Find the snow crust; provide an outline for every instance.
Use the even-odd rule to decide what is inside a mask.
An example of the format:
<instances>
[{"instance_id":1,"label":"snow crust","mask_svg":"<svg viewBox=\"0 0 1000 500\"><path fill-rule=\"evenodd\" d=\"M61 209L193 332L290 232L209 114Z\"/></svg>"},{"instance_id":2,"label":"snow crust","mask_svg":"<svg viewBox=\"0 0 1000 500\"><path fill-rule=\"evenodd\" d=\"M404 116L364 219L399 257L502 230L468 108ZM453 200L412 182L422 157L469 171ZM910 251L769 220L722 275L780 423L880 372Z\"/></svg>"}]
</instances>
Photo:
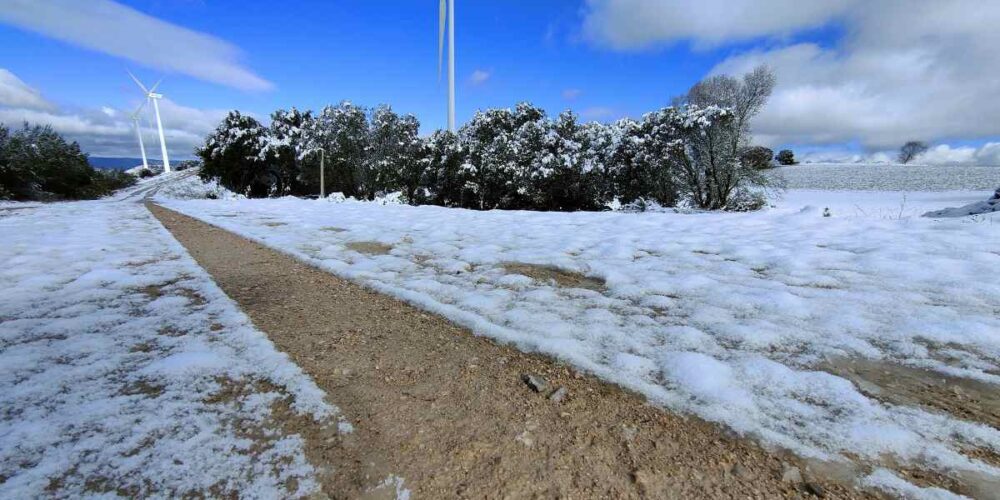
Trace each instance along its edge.
<instances>
[{"instance_id":1,"label":"snow crust","mask_svg":"<svg viewBox=\"0 0 1000 500\"><path fill-rule=\"evenodd\" d=\"M284 400L299 414L310 416L322 425L344 423L336 408L326 403L321 389L259 332L141 204L114 201L46 204L0 216L0 417L0 498L69 497L104 495L220 496L281 497L307 494L316 488L313 469L304 456L301 436L281 434L271 421L271 404ZM296 490L286 489L295 478Z\"/></svg>"},{"instance_id":2,"label":"snow crust","mask_svg":"<svg viewBox=\"0 0 1000 500\"><path fill-rule=\"evenodd\" d=\"M818 369L819 364L833 357L856 357L890 361L996 384L1000 383L1000 285L994 277L1000 265L1000 225L927 220L912 215L941 204L941 199L981 199L982 193L909 193L909 210L897 210L903 193L790 191L776 208L764 212L673 214L492 212L357 203L332 203L293 199L222 201L162 201L166 206L240 234L448 318L480 334L511 343L524 350L542 352L646 395L654 403L730 426L734 430L809 457L838 460L848 453L874 465L884 458L941 471L968 471L1000 479L1000 469L960 453L973 446L1000 452L1000 430L920 408L885 404L866 396L849 381ZM604 281L604 290L572 288L506 272L503 264L513 262L552 267ZM349 249L350 242L375 242L393 247L388 255L370 255Z\"/></svg>"}]
</instances>

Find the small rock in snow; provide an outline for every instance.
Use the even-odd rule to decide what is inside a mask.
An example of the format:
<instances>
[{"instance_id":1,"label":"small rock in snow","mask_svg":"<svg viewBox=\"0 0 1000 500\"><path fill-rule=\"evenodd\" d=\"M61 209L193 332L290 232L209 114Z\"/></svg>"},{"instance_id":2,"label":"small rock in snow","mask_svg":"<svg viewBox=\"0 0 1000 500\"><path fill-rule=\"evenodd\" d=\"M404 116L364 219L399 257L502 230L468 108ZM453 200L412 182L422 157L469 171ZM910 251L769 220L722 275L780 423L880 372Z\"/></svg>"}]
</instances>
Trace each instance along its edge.
<instances>
[{"instance_id":1,"label":"small rock in snow","mask_svg":"<svg viewBox=\"0 0 1000 500\"><path fill-rule=\"evenodd\" d=\"M522 377L523 382L530 388L534 391L540 393L545 391L548 386L547 381L540 376L532 374L523 374Z\"/></svg>"}]
</instances>

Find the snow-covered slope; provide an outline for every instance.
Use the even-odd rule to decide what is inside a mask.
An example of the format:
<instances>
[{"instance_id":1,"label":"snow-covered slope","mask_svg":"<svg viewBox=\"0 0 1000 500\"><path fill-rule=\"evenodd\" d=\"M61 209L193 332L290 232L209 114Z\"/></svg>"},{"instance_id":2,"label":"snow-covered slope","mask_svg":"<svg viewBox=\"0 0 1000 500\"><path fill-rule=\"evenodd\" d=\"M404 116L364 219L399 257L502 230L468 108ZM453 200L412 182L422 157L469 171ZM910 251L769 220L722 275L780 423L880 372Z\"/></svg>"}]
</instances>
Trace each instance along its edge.
<instances>
[{"instance_id":1,"label":"snow-covered slope","mask_svg":"<svg viewBox=\"0 0 1000 500\"><path fill-rule=\"evenodd\" d=\"M966 455L968 449L985 448L1000 453L1000 430L916 407L889 404L867 397L853 383L817 368L834 356L886 360L994 384L1000 383L1000 285L994 278L1000 265L1000 226L913 218L911 211L940 205L941 198L974 200L981 193L910 194L909 210L897 210L902 193L851 193L847 198L824 192L792 191L777 209L756 213L665 214L480 212L432 207L384 206L366 203L328 203L291 199L227 201L164 201L166 206L251 238L445 316L482 334L556 357L642 393L661 406L692 413L804 455L829 459L852 455L871 465L891 456L897 463L949 473L969 473L1000 479L998 467ZM604 287L575 288L513 272L510 263L544 266L603 281Z\"/></svg>"},{"instance_id":2,"label":"snow-covered slope","mask_svg":"<svg viewBox=\"0 0 1000 500\"><path fill-rule=\"evenodd\" d=\"M924 214L925 217L962 217L978 215L988 215L1000 212L1000 188L998 188L988 200L975 202L959 207L954 207L938 210L931 211Z\"/></svg>"},{"instance_id":3,"label":"snow-covered slope","mask_svg":"<svg viewBox=\"0 0 1000 500\"><path fill-rule=\"evenodd\" d=\"M312 467L305 461L300 436L283 433L268 421L274 401L287 400L296 412L336 426L338 410L324 402L324 394L295 364L275 349L140 203L105 201L45 204L0 214L0 402L0 498L76 497L106 494L181 496L205 494L274 497L308 493L315 486ZM275 389L254 389L259 382L271 383ZM297 483L297 492L286 489Z\"/></svg>"}]
</instances>

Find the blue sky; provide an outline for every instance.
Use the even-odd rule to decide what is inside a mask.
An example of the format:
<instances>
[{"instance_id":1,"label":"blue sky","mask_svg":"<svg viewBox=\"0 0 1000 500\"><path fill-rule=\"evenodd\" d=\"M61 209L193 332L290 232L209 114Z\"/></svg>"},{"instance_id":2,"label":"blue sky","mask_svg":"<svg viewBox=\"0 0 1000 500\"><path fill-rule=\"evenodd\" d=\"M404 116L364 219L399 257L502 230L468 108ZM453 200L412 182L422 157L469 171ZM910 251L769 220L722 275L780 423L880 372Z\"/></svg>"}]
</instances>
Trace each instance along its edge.
<instances>
[{"instance_id":1,"label":"blue sky","mask_svg":"<svg viewBox=\"0 0 1000 500\"><path fill-rule=\"evenodd\" d=\"M5 67L43 91L47 99L66 104L124 106L138 97L124 70L129 68L150 82L164 75L163 92L184 105L205 108L240 108L263 114L279 107L315 108L344 99L367 105L386 102L399 110L416 114L427 129L444 125L445 86L437 79L437 3L404 1L291 2L279 9L270 4L240 1L208 2L157 0L134 0L121 3L163 20L227 40L242 49L244 65L276 85L272 91L246 91L156 70L9 26L0 27L0 45L32 48L3 57ZM526 99L553 112L569 107L598 118L642 113L667 104L711 69L724 50L696 53L680 48L623 54L590 46L580 40L581 2L499 2L467 1L458 5L457 35L458 117L462 122L482 107L509 106ZM473 71L486 71L490 77L480 85L471 82ZM574 100L562 95L568 90L580 92Z\"/></svg>"},{"instance_id":2,"label":"blue sky","mask_svg":"<svg viewBox=\"0 0 1000 500\"><path fill-rule=\"evenodd\" d=\"M944 158L964 159L1000 137L1000 107L969 104L968 100L1000 90L995 68L953 77L973 66L933 68L953 60L952 53L975 54L982 64L996 61L992 35L968 22L970 18L990 21L999 9L970 10L973 4L962 0L914 1L909 10L950 8L949 13L971 11L953 23L969 41L962 47L950 42L926 42L929 34L909 26L881 26L890 34L878 33L874 20L903 15L891 1L862 2L845 11L852 1L730 0L558 0L537 2L457 0L458 121L463 123L478 109L531 101L554 114L569 107L588 119L609 120L659 109L711 72L740 73L760 62L772 65L779 79L778 91L756 126L759 142L775 147L790 145L805 151L869 154L893 148L907 137L942 145ZM149 83L163 76L164 113L171 150L183 158L227 109L239 109L264 117L279 106L313 109L345 99L367 106L388 102L398 111L417 115L426 133L445 124L445 86L437 77L437 1L301 1L87 0L51 0L41 7L32 0L0 0L0 42L0 46L18 48L0 58L7 84L42 97L54 122L95 154L130 155L129 129L120 112L138 105L142 97L124 72L127 67ZM47 115L1 99L0 119L43 118ZM871 66L874 54L886 61L884 76ZM925 109L937 92L943 96L939 109ZM85 131L86 123L104 127L100 133ZM961 123L952 116L961 112L974 114ZM938 89L919 85L921 79L937 82ZM900 71L899 65L914 60L913 66Z\"/></svg>"}]
</instances>

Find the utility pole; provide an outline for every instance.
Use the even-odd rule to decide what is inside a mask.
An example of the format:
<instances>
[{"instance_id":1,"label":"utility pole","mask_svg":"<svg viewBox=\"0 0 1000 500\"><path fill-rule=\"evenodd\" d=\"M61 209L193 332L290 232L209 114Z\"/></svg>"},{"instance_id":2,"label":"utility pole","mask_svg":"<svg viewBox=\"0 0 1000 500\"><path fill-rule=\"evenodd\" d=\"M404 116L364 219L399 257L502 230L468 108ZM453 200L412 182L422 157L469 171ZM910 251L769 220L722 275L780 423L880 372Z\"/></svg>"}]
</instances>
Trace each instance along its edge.
<instances>
[{"instance_id":1,"label":"utility pole","mask_svg":"<svg viewBox=\"0 0 1000 500\"><path fill-rule=\"evenodd\" d=\"M320 178L320 197L321 199L325 198L325 183L324 174L325 170L324 166L325 164L324 159L325 161L325 150L321 149Z\"/></svg>"}]
</instances>

